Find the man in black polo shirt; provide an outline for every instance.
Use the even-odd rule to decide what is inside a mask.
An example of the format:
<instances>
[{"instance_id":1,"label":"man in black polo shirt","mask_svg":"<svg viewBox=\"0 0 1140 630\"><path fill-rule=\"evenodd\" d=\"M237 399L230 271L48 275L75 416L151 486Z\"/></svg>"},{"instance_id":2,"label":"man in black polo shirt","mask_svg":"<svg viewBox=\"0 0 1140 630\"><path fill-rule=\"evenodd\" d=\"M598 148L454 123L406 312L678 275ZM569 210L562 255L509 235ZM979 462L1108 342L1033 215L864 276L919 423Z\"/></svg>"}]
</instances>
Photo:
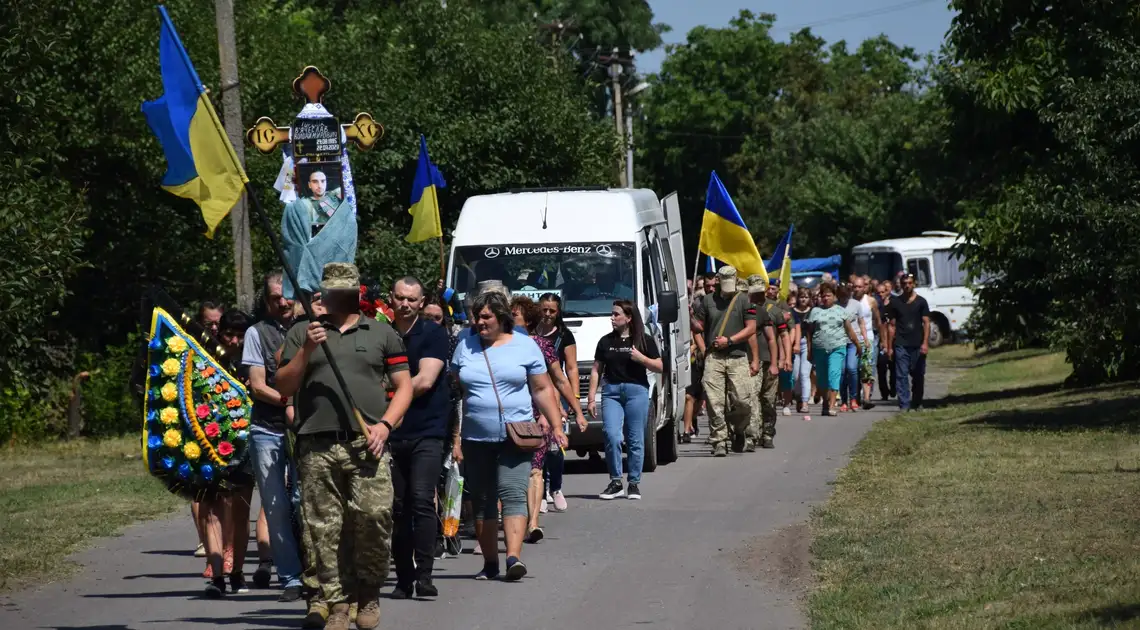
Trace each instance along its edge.
<instances>
[{"instance_id":1,"label":"man in black polo shirt","mask_svg":"<svg viewBox=\"0 0 1140 630\"><path fill-rule=\"evenodd\" d=\"M357 628L374 628L380 623L379 592L389 572L393 493L390 460L383 449L392 432L400 425L412 399L412 381L403 342L392 326L359 313L359 273L354 264L330 263L325 266L321 289L321 301L328 313L306 326L295 326L287 333L276 379L277 388L283 396L296 396L294 428L298 434L296 450L301 483L301 500L305 534L319 585L318 601L329 608L325 630L348 630L351 603L358 603ZM363 433L323 350L318 347L326 342L361 413L368 421L367 430ZM395 391L389 399L388 387Z\"/></svg>"},{"instance_id":2,"label":"man in black polo shirt","mask_svg":"<svg viewBox=\"0 0 1140 630\"><path fill-rule=\"evenodd\" d=\"M393 594L395 599L405 599L415 595L422 597L439 596L431 578L439 523L434 501L436 488L441 472L447 436L450 406L450 390L444 369L449 355L449 336L443 327L421 316L424 299L424 287L418 279L409 276L396 281L390 296L395 317L394 325L403 338L407 352L414 398L402 424L390 437L388 442L393 464L392 470L394 497L393 510L394 530L392 547L397 581Z\"/></svg>"},{"instance_id":3,"label":"man in black polo shirt","mask_svg":"<svg viewBox=\"0 0 1140 630\"><path fill-rule=\"evenodd\" d=\"M915 293L915 277L907 273L901 280L902 295L891 299L887 306L888 324L887 328L891 338L887 348L893 359L895 367L896 391L900 409L904 411L920 408L923 402L925 370L930 330L930 313L927 301Z\"/></svg>"}]
</instances>

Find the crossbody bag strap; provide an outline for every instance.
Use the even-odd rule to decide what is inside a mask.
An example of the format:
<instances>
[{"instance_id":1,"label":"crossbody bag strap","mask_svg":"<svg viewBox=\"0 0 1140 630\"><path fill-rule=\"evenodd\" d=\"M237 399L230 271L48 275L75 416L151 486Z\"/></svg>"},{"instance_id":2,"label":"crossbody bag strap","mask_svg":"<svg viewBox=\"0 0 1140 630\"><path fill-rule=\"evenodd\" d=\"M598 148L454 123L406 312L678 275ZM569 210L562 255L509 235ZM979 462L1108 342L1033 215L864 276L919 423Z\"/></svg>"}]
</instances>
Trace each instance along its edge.
<instances>
[{"instance_id":1,"label":"crossbody bag strap","mask_svg":"<svg viewBox=\"0 0 1140 630\"><path fill-rule=\"evenodd\" d=\"M723 336L724 331L736 301L739 297L741 293L737 292L733 296L726 309L723 313L716 337Z\"/></svg>"},{"instance_id":2,"label":"crossbody bag strap","mask_svg":"<svg viewBox=\"0 0 1140 630\"><path fill-rule=\"evenodd\" d=\"M481 340L482 349L493 391L496 398L501 423L505 425L505 414L503 406L497 387L489 358L487 352L489 348L485 341Z\"/></svg>"}]
</instances>

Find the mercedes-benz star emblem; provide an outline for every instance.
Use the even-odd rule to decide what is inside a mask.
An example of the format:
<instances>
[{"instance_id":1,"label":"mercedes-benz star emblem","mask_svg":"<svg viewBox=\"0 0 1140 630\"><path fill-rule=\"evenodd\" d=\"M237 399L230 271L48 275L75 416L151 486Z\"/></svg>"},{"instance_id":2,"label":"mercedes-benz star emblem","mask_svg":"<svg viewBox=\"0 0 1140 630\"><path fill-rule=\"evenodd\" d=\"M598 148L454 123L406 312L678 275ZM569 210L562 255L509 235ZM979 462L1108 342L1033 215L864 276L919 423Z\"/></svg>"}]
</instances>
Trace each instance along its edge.
<instances>
[{"instance_id":1,"label":"mercedes-benz star emblem","mask_svg":"<svg viewBox=\"0 0 1140 630\"><path fill-rule=\"evenodd\" d=\"M485 258L490 259L497 258L501 253L498 247L490 247L485 250L484 254Z\"/></svg>"},{"instance_id":2,"label":"mercedes-benz star emblem","mask_svg":"<svg viewBox=\"0 0 1140 630\"><path fill-rule=\"evenodd\" d=\"M606 257L612 256L612 249L610 245L603 244L596 247L596 253L601 256Z\"/></svg>"}]
</instances>

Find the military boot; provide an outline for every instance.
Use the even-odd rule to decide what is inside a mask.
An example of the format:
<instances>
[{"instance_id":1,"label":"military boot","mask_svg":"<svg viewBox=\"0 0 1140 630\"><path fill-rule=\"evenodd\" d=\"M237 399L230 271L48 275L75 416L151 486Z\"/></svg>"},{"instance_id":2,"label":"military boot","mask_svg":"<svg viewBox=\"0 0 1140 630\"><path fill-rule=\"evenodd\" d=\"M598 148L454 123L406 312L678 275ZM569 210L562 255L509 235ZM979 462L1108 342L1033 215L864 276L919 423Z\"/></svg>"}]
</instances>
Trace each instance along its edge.
<instances>
[{"instance_id":1,"label":"military boot","mask_svg":"<svg viewBox=\"0 0 1140 630\"><path fill-rule=\"evenodd\" d=\"M350 630L351 625L349 613L350 613L350 605L347 603L339 603L333 605L324 627L325 630Z\"/></svg>"},{"instance_id":2,"label":"military boot","mask_svg":"<svg viewBox=\"0 0 1140 630\"><path fill-rule=\"evenodd\" d=\"M379 626L380 620L380 607L378 601L379 593L379 589L368 588L358 590L357 602L359 606L355 621L356 625L359 630L370 630Z\"/></svg>"}]
</instances>

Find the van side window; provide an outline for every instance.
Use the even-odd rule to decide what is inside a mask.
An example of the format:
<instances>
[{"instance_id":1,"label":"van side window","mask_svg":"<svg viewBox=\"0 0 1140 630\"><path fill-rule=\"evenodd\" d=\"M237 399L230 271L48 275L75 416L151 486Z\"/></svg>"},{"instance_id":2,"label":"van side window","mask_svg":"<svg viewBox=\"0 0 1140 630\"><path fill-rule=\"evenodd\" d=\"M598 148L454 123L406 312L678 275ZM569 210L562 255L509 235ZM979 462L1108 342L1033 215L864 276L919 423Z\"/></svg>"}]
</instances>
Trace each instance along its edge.
<instances>
[{"instance_id":1,"label":"van side window","mask_svg":"<svg viewBox=\"0 0 1140 630\"><path fill-rule=\"evenodd\" d=\"M931 283L930 268L929 259L922 258L910 259L907 262L907 271L915 276L916 287L929 287Z\"/></svg>"},{"instance_id":2,"label":"van side window","mask_svg":"<svg viewBox=\"0 0 1140 630\"><path fill-rule=\"evenodd\" d=\"M966 286L967 274L961 265L961 256L953 249L943 249L933 251L933 271L939 287L960 286Z\"/></svg>"}]
</instances>

